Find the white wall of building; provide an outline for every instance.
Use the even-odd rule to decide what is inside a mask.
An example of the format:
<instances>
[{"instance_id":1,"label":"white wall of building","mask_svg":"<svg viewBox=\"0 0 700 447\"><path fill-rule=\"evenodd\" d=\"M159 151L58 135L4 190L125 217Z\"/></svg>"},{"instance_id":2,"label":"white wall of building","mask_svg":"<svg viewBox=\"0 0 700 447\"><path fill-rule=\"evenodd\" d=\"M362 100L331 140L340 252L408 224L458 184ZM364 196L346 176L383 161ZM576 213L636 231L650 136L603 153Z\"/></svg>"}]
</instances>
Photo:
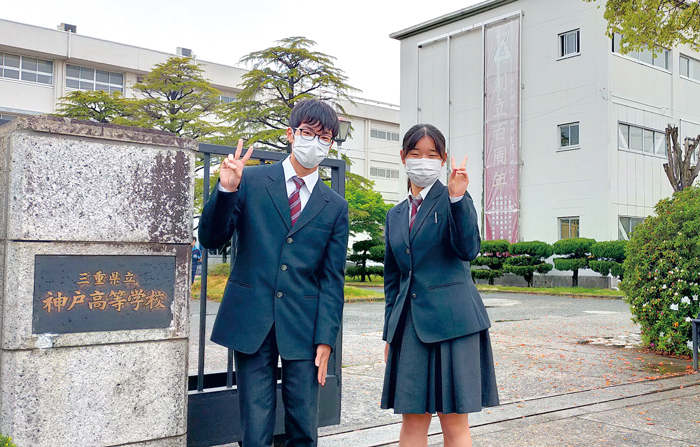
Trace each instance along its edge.
<instances>
[{"instance_id":1,"label":"white wall of building","mask_svg":"<svg viewBox=\"0 0 700 447\"><path fill-rule=\"evenodd\" d=\"M375 190L381 193L386 202L395 204L399 202L400 181L398 175L404 168L400 161L401 140L403 136L400 132L398 121L400 113L398 106L366 100L356 99L354 105L347 101L342 102L346 114L352 123L352 129L351 136L341 145L341 151L351 159L350 172L361 175L375 182ZM386 134L385 138L379 137ZM391 176L392 170L395 176Z\"/></svg>"},{"instance_id":2,"label":"white wall of building","mask_svg":"<svg viewBox=\"0 0 700 447\"><path fill-rule=\"evenodd\" d=\"M447 136L449 153L459 161L468 154L467 168L471 181L469 190L481 215L483 187L483 109L484 81L482 24L522 10L521 132L520 171L521 240L557 241L560 236L559 217L576 217L580 218L580 236L603 240L617 239L619 216L644 217L652 213L654 204L673 192L662 168L666 156L618 149L618 122L663 132L668 123L680 124L682 137L700 134L700 113L696 107L700 96L700 82L679 76L679 54L699 59L699 55L684 47L671 49L671 70L664 70L612 52L612 42L605 34L607 24L596 5L578 1L544 0L492 0L393 34L401 43L401 133L419 121L434 124ZM580 55L560 58L559 35L574 30L580 30ZM561 150L558 125L579 123L580 143L574 149Z\"/></svg>"},{"instance_id":3,"label":"white wall of building","mask_svg":"<svg viewBox=\"0 0 700 447\"><path fill-rule=\"evenodd\" d=\"M49 85L28 81L9 79L0 75L0 114L23 115L55 112L58 99L70 91L65 82L67 64L119 73L124 76L124 94L129 97L133 96L132 85L137 82L137 77L147 74L157 63L161 63L176 55L99 39L72 33L8 21L0 19L0 53L37 58L53 62L53 82ZM240 68L198 60L205 70L205 76L212 82L213 86L221 90L223 95L232 96L240 91L239 85L246 70Z\"/></svg>"}]
</instances>

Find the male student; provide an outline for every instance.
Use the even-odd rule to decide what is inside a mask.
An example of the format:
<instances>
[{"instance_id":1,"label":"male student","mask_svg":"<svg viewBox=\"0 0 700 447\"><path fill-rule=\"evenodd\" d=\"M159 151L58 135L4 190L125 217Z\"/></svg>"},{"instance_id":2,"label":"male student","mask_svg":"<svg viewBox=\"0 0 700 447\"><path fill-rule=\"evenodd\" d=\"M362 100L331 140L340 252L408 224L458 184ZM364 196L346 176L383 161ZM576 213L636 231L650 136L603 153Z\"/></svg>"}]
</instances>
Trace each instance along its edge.
<instances>
[{"instance_id":1,"label":"male student","mask_svg":"<svg viewBox=\"0 0 700 447\"><path fill-rule=\"evenodd\" d=\"M285 409L285 434L287 446L316 446L317 438L319 385L325 385L328 359L337 337L342 316L344 271L348 234L348 203L319 179L318 165L327 156L339 129L337 114L329 105L317 100L302 100L292 110L287 136L292 145L292 154L283 161L270 165L244 167L252 152L250 148L241 158L243 142L239 141L235 155L231 154L221 165L219 181L204 209L199 225L199 241L204 248L217 248L230 239L234 231L238 231L238 250L212 333L212 341L234 350L244 447L272 446L276 404L276 372L279 355L282 359L282 396Z\"/></svg>"}]
</instances>

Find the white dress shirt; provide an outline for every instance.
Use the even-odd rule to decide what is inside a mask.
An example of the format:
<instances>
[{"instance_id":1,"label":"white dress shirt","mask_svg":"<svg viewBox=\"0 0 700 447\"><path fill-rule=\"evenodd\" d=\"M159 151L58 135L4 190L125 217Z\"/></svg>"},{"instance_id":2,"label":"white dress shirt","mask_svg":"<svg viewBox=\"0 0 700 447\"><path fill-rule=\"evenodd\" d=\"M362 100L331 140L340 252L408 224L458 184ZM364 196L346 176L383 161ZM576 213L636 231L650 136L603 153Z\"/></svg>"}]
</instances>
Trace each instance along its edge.
<instances>
[{"instance_id":1,"label":"white dress shirt","mask_svg":"<svg viewBox=\"0 0 700 447\"><path fill-rule=\"evenodd\" d=\"M310 197L313 190L319 178L318 171L317 170L303 177L298 177L304 181L304 183L300 189L299 193L301 204L301 209L303 210ZM292 165L289 156L283 160L282 164L284 171L286 191L289 198L296 188L296 184L291 177L298 176ZM227 193L231 193L219 183L218 187L220 192Z\"/></svg>"},{"instance_id":2,"label":"white dress shirt","mask_svg":"<svg viewBox=\"0 0 700 447\"><path fill-rule=\"evenodd\" d=\"M318 171L317 170L303 177L298 177L304 181L304 183L300 189L299 193L301 204L301 209L303 210L310 197L313 190L319 178ZM296 184L292 179L294 176L298 176L292 165L289 157L283 160L282 165L284 170L285 182L288 198L296 190Z\"/></svg>"}]
</instances>

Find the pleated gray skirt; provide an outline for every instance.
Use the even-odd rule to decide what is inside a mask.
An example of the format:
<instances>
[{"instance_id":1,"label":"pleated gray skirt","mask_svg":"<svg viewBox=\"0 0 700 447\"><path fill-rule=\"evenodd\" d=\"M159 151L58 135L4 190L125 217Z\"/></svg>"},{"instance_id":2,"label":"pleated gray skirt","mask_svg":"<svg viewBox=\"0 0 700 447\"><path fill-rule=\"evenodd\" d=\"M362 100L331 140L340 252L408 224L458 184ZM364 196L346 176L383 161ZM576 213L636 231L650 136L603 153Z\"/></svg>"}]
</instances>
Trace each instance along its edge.
<instances>
[{"instance_id":1,"label":"pleated gray skirt","mask_svg":"<svg viewBox=\"0 0 700 447\"><path fill-rule=\"evenodd\" d=\"M499 406L499 402L490 339L488 329L477 333L458 338L436 343L426 344L419 339L415 329L411 312L411 301L407 300L398 326L403 328L402 333L396 333L390 347L386 367L381 405L383 409L393 408L396 414L453 413L468 413L479 412L484 407Z\"/></svg>"}]
</instances>

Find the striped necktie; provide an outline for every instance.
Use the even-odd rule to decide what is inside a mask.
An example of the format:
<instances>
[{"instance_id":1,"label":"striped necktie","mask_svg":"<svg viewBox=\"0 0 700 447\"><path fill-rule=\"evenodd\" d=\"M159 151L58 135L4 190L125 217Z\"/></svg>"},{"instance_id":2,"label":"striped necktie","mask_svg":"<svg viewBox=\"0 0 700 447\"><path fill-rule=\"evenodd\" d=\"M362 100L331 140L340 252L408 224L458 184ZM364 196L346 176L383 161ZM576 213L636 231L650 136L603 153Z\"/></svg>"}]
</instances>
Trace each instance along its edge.
<instances>
[{"instance_id":1,"label":"striped necktie","mask_svg":"<svg viewBox=\"0 0 700 447\"><path fill-rule=\"evenodd\" d=\"M411 213L410 218L409 233L412 229L412 227L415 220L418 209L418 208L421 204L423 200L420 196L416 198L412 197L414 196L409 195L409 200L411 204Z\"/></svg>"},{"instance_id":2,"label":"striped necktie","mask_svg":"<svg viewBox=\"0 0 700 447\"><path fill-rule=\"evenodd\" d=\"M304 180L297 176L293 176L292 179L294 182L296 187L289 197L289 203L291 215L291 222L293 226L301 213L302 209L301 208L300 189L304 184Z\"/></svg>"}]
</instances>

